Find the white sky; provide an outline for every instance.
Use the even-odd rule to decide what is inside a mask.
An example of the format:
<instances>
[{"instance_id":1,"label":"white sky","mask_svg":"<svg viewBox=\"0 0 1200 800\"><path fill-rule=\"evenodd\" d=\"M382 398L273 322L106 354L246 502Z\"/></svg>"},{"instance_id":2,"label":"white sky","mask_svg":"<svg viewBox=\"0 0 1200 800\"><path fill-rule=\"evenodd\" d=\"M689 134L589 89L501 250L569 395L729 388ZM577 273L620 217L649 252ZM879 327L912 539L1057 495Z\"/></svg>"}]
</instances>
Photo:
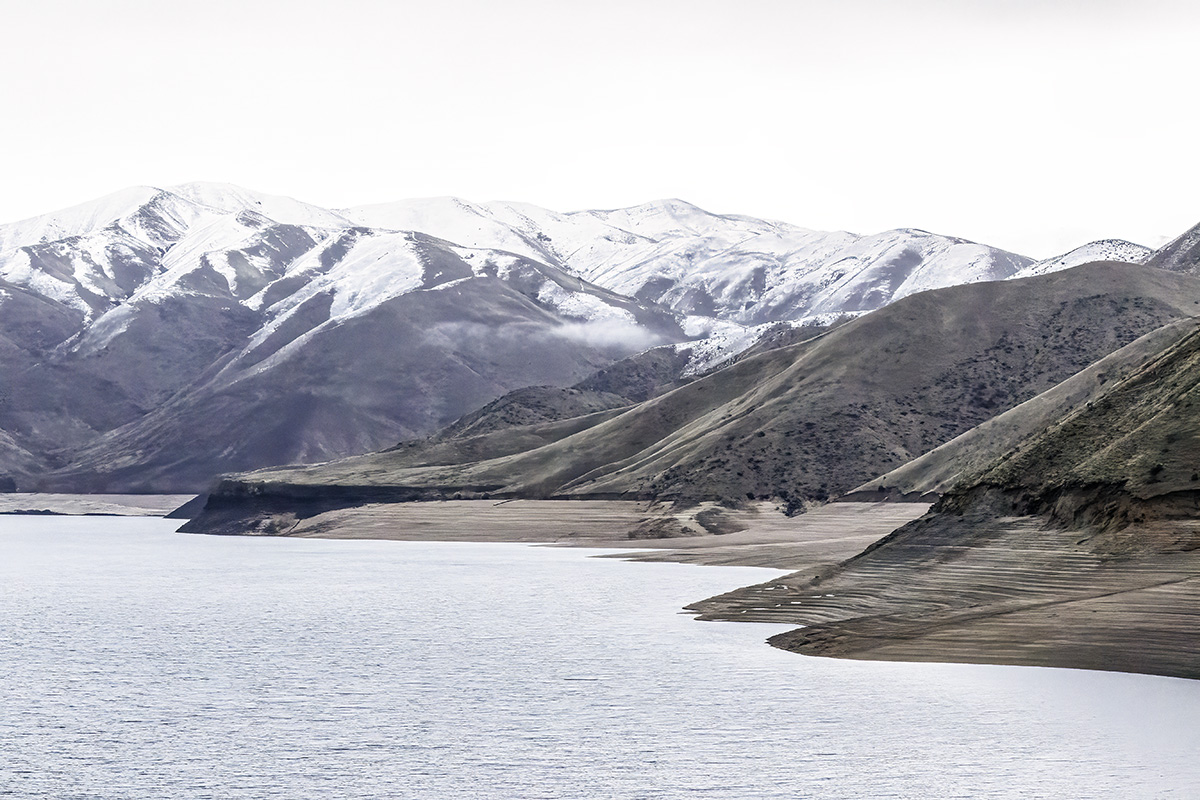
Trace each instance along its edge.
<instances>
[{"instance_id":1,"label":"white sky","mask_svg":"<svg viewBox=\"0 0 1200 800\"><path fill-rule=\"evenodd\" d=\"M1122 237L1153 246L1200 221L1196 162L1200 106L1195 100L1200 4L1162 0L729 0L551 1L547 0L305 1L0 0L4 34L0 55L1 220L8 221L78 203L135 184L165 185L193 180L224 181L334 207L432 195L527 201L560 210L625 206L661 197L682 197L710 210L776 218L813 228L868 232L906 225L957 235L1042 258L1095 238Z\"/></svg>"}]
</instances>

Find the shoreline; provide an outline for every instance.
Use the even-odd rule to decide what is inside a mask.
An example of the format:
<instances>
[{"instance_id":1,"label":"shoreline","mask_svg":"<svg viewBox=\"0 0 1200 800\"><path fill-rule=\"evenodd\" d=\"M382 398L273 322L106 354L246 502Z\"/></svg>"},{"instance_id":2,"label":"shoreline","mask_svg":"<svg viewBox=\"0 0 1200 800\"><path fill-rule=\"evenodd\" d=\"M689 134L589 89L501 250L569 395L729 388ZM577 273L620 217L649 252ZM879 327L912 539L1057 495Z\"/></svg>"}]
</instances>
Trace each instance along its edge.
<instances>
[{"instance_id":1,"label":"shoreline","mask_svg":"<svg viewBox=\"0 0 1200 800\"><path fill-rule=\"evenodd\" d=\"M826 569L862 551L873 542L924 513L926 504L866 503L829 504L794 517L787 517L769 503L757 503L741 509L726 509L710 503L677 512L642 501L598 500L450 500L368 505L325 512L300 521L285 535L292 538L360 539L420 541L510 542L626 550L606 556L634 561L658 561L720 566L756 566L792 571Z\"/></svg>"},{"instance_id":2,"label":"shoreline","mask_svg":"<svg viewBox=\"0 0 1200 800\"><path fill-rule=\"evenodd\" d=\"M926 513L927 503L837 502L789 518L768 502L731 510L707 504L681 511L641 501L451 500L357 506L329 511L296 522L281 538L360 539L415 541L506 542L619 550L597 557L632 561L763 567L789 571L784 576L687 605L698 619L774 623L797 628L770 638L771 646L803 654L863 660L997 664L1076 668L1200 678L1200 644L1189 608L1200 608L1200 582L1182 564L1155 559L1106 559L1087 552L1069 531L1054 529L1035 517L997 520L981 535L927 542L879 555L880 549L864 555L870 545ZM165 515L175 496L58 496L64 514L126 503L130 514L146 515L153 506Z\"/></svg>"},{"instance_id":3,"label":"shoreline","mask_svg":"<svg viewBox=\"0 0 1200 800\"><path fill-rule=\"evenodd\" d=\"M22 492L0 493L0 515L64 515L87 516L147 516L166 517L173 511L194 498L194 494L89 494Z\"/></svg>"},{"instance_id":4,"label":"shoreline","mask_svg":"<svg viewBox=\"0 0 1200 800\"><path fill-rule=\"evenodd\" d=\"M289 536L447 541L505 541L622 549L600 557L720 566L750 566L789 570L786 576L687 605L700 619L775 623L796 629L770 638L770 645L800 654L868 660L1002 664L1078 668L1200 679L1200 614L1200 578L1200 554L1176 556L1112 557L1039 517L927 520L905 529L906 544L881 548L871 546L925 514L930 504L909 502L834 502L789 518L768 502L732 510L707 503L683 511L645 502L610 500L469 500L367 505L330 511L295 521Z\"/></svg>"}]
</instances>

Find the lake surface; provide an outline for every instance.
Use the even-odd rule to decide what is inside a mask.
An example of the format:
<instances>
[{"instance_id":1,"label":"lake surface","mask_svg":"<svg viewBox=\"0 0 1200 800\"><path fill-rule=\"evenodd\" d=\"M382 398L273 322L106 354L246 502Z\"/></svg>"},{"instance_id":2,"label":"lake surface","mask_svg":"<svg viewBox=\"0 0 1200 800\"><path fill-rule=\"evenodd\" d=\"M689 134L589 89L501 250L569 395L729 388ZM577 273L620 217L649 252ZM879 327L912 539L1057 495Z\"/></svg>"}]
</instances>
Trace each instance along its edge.
<instances>
[{"instance_id":1,"label":"lake surface","mask_svg":"<svg viewBox=\"0 0 1200 800\"><path fill-rule=\"evenodd\" d=\"M1200 682L1110 673L1007 667L870 663L800 657L762 644L780 625L698 622L678 611L685 603L778 575L769 570L623 562L587 557L590 551L510 545L229 538L173 534L174 522L155 519L0 517L0 796L39 798L738 798L1195 798L1200 790Z\"/></svg>"}]
</instances>

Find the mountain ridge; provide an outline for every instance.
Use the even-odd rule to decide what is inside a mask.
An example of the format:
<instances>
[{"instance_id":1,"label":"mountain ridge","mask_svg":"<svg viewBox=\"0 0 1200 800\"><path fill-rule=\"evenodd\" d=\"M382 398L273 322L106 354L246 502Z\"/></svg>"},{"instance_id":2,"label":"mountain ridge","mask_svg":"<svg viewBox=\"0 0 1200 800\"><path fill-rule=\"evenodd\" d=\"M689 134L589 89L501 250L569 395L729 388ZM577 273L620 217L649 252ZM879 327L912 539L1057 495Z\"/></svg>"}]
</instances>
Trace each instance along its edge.
<instances>
[{"instance_id":1,"label":"mountain ridge","mask_svg":"<svg viewBox=\"0 0 1200 800\"><path fill-rule=\"evenodd\" d=\"M637 405L580 418L577 429L550 441L527 438L530 450L488 444L521 436L519 430L483 435L461 453L485 459L454 464L443 459L422 462L420 445L307 468L268 469L227 480L222 492L253 497L280 490L291 496L335 490L384 498L389 490L409 499L461 496L654 499L687 502L773 499L795 508L828 500L940 443L1053 386L1140 335L1193 314L1200 287L1194 278L1128 264L1096 264L1018 281L971 284L916 294L809 340L746 358Z\"/></svg>"},{"instance_id":2,"label":"mountain ridge","mask_svg":"<svg viewBox=\"0 0 1200 800\"><path fill-rule=\"evenodd\" d=\"M11 343L0 368L20 385L0 412L0 428L14 443L9 470L28 487L180 490L201 488L199 475L268 465L219 455L226 448L211 440L206 460L180 472L141 463L174 446L210 440L202 408L224 397L227 418L240 417L249 427L256 412L295 420L295 445L262 447L275 458L323 460L427 434L512 389L541 383L567 387L600 368L654 345L669 344L693 360L685 371L694 375L728 360L779 325L801 325L864 313L924 285L1006 276L1028 259L933 234L900 231L868 237L820 232L740 215L714 215L684 201L655 201L625 209L560 213L525 204L411 201L338 211L224 184L194 183L168 187L134 187L74 207L0 226L0 335ZM305 377L284 363L314 347L351 347L347 326L401 325L410 314L424 315L426 330L392 334L395 341L437 340L417 367L429 388L411 391L394 386L397 402L358 401L304 388ZM512 362L529 344L500 331L504 319L439 301L434 295L466 283L492 281L502 293L468 292L474 303L498 302L514 314L509 331L552 343L557 355L542 368ZM335 369L334 354L302 359L331 380L377 381L367 370ZM437 363L462 366L462 388L438 388ZM311 420L328 415L351 426L341 433L317 432ZM52 339L23 352L32 340L16 328L33 324ZM340 409L294 415L271 397L292 397L297 407ZM467 345L481 347L482 359L453 355ZM407 310L398 315L381 310L385 303ZM401 230L410 221L427 230ZM78 398L59 398L83 386Z\"/></svg>"}]
</instances>

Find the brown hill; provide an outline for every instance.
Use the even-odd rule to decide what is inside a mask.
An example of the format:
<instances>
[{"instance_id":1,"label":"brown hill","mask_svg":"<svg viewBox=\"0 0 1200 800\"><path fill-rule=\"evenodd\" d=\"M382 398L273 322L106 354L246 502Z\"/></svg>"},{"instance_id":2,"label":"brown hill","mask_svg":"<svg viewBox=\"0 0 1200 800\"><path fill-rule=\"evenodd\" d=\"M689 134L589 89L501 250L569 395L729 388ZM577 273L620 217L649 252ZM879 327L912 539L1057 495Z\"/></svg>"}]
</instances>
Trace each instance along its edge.
<instances>
[{"instance_id":1,"label":"brown hill","mask_svg":"<svg viewBox=\"0 0 1200 800\"><path fill-rule=\"evenodd\" d=\"M776 639L775 644L798 652L886 659L943 660L1052 665L1200 677L1200 490L1200 331L1194 321L1162 333L1166 345L1122 377L1110 381L950 489L929 515L902 528L836 568L819 575L791 576L785 592L772 591L769 600L786 605L787 613L763 611L765 587L754 587L700 605L711 616L726 618L758 610L757 617L809 626Z\"/></svg>"},{"instance_id":2,"label":"brown hill","mask_svg":"<svg viewBox=\"0 0 1200 800\"><path fill-rule=\"evenodd\" d=\"M604 411L541 431L538 426L503 430L504 446L490 434L454 443L457 454L479 453L478 460L451 464L445 449L406 448L309 467L265 470L226 480L210 505L213 512L193 522L192 530L239 523L238 514L257 515L301 502L337 503L461 496L654 498L685 501L777 498L795 508L843 493L1059 383L1110 352L1167 323L1194 314L1200 302L1200 279L1126 264L1101 263L1025 280L955 287L917 294L806 342L759 354L630 408ZM511 450L517 438L534 447Z\"/></svg>"},{"instance_id":3,"label":"brown hill","mask_svg":"<svg viewBox=\"0 0 1200 800\"><path fill-rule=\"evenodd\" d=\"M1195 274L1200 266L1200 224L1193 227L1157 250L1146 263L1151 266L1183 273Z\"/></svg>"},{"instance_id":4,"label":"brown hill","mask_svg":"<svg viewBox=\"0 0 1200 800\"><path fill-rule=\"evenodd\" d=\"M1095 399L1116 381L1135 372L1170 346L1200 328L1200 319L1190 318L1165 325L1102 359L1051 389L993 418L923 455L858 487L844 498L848 500L923 498L943 494L957 483L974 478L1019 445Z\"/></svg>"}]
</instances>

